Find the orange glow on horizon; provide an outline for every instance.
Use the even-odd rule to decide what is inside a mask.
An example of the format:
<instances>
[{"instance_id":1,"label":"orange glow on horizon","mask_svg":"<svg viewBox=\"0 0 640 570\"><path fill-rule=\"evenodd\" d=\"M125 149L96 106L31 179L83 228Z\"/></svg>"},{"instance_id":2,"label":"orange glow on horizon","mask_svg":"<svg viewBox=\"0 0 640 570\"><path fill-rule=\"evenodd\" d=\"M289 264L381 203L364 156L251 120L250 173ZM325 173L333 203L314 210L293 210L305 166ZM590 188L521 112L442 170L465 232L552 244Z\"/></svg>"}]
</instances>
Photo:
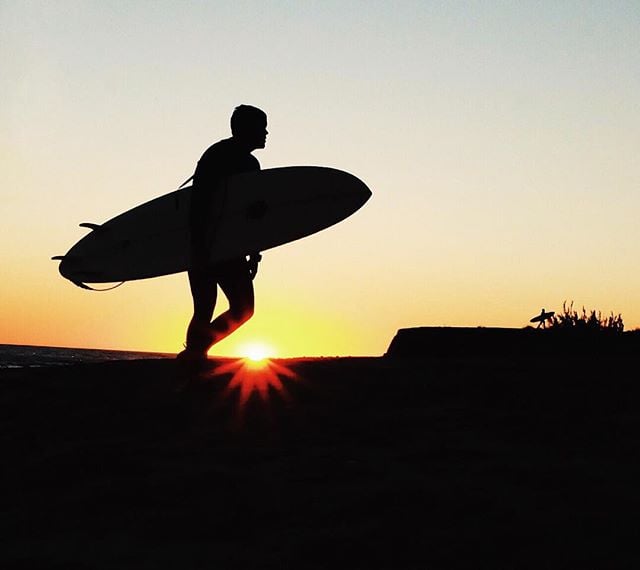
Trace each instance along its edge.
<instances>
[{"instance_id":1,"label":"orange glow on horizon","mask_svg":"<svg viewBox=\"0 0 640 570\"><path fill-rule=\"evenodd\" d=\"M252 363L262 363L268 359L274 357L274 350L268 345L259 341L252 341L240 346L237 351L238 356L240 356L246 359Z\"/></svg>"}]
</instances>

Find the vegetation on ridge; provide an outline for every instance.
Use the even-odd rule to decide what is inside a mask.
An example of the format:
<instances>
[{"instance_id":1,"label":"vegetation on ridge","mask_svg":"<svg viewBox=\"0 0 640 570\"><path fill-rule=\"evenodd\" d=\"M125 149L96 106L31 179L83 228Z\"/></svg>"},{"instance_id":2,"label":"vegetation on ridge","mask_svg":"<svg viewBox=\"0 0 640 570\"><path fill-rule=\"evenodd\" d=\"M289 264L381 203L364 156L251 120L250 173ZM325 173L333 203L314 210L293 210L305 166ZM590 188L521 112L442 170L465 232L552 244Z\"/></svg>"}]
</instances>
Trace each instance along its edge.
<instances>
[{"instance_id":1,"label":"vegetation on ridge","mask_svg":"<svg viewBox=\"0 0 640 570\"><path fill-rule=\"evenodd\" d=\"M583 306L580 314L575 310L573 300L568 306L566 300L563 304L562 313L559 313L550 318L548 322L548 329L555 330L566 330L592 332L599 332L622 333L624 329L623 319L621 314L615 315L612 311L609 316L604 317L600 311L592 310L588 313Z\"/></svg>"}]
</instances>

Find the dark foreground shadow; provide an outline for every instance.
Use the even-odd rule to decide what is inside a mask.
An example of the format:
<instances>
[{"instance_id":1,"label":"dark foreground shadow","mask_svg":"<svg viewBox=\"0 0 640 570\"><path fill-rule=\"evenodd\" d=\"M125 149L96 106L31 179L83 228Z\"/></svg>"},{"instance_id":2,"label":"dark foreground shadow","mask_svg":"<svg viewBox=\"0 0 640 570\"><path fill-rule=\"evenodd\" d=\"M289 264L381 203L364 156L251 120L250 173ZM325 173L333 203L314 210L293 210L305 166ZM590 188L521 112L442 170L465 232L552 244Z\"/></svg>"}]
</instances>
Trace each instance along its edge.
<instances>
[{"instance_id":1,"label":"dark foreground shadow","mask_svg":"<svg viewBox=\"0 0 640 570\"><path fill-rule=\"evenodd\" d=\"M4 500L0 520L2 567L43 568L512 568L630 567L640 562L635 540L640 468L637 447L640 425L635 403L640 399L635 357L582 357L429 357L419 361L400 359L340 359L281 361L261 380L229 361L215 361L194 381L186 382L173 361L136 361L1 373L0 388Z\"/></svg>"}]
</instances>

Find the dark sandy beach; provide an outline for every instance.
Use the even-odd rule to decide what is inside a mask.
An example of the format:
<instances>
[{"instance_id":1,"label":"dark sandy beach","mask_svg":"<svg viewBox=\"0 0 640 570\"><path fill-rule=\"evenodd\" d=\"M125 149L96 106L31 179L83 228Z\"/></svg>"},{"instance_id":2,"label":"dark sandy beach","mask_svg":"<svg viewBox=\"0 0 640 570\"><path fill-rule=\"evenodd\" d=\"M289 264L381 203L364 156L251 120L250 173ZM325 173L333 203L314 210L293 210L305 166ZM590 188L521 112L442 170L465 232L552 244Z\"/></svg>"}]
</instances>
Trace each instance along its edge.
<instances>
[{"instance_id":1,"label":"dark sandy beach","mask_svg":"<svg viewBox=\"0 0 640 570\"><path fill-rule=\"evenodd\" d=\"M635 356L558 355L541 358L519 354L499 357L434 357L419 359L354 358L277 361L272 371L248 370L232 379L230 372L190 380L174 361L134 361L0 372L3 492L0 536L3 568L47 569L270 568L634 568L640 564L637 540L640 471L637 360ZM246 389L270 384L265 399L256 390L241 404L241 381ZM210 367L229 366L229 362L213 361Z\"/></svg>"}]
</instances>

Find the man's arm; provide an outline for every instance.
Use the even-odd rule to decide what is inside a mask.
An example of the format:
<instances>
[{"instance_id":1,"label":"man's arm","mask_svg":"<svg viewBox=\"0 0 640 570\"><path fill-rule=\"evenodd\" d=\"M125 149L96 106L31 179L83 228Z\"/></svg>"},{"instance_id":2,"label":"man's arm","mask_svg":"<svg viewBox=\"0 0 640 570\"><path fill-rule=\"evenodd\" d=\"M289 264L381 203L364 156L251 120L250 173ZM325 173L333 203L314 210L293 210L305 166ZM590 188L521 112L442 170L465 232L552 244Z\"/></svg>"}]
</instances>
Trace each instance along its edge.
<instances>
[{"instance_id":1,"label":"man's arm","mask_svg":"<svg viewBox=\"0 0 640 570\"><path fill-rule=\"evenodd\" d=\"M192 192L189 216L190 240L190 268L201 268L207 265L209 253L206 241L206 235L208 214L211 210L212 190L200 182L199 184L194 182Z\"/></svg>"},{"instance_id":2,"label":"man's arm","mask_svg":"<svg viewBox=\"0 0 640 570\"><path fill-rule=\"evenodd\" d=\"M202 268L207 266L210 262L211 241L208 237L213 218L214 202L221 183L225 176L226 159L224 151L217 143L208 148L198 162L194 173L191 205L189 215L191 257L190 262L190 268Z\"/></svg>"}]
</instances>

